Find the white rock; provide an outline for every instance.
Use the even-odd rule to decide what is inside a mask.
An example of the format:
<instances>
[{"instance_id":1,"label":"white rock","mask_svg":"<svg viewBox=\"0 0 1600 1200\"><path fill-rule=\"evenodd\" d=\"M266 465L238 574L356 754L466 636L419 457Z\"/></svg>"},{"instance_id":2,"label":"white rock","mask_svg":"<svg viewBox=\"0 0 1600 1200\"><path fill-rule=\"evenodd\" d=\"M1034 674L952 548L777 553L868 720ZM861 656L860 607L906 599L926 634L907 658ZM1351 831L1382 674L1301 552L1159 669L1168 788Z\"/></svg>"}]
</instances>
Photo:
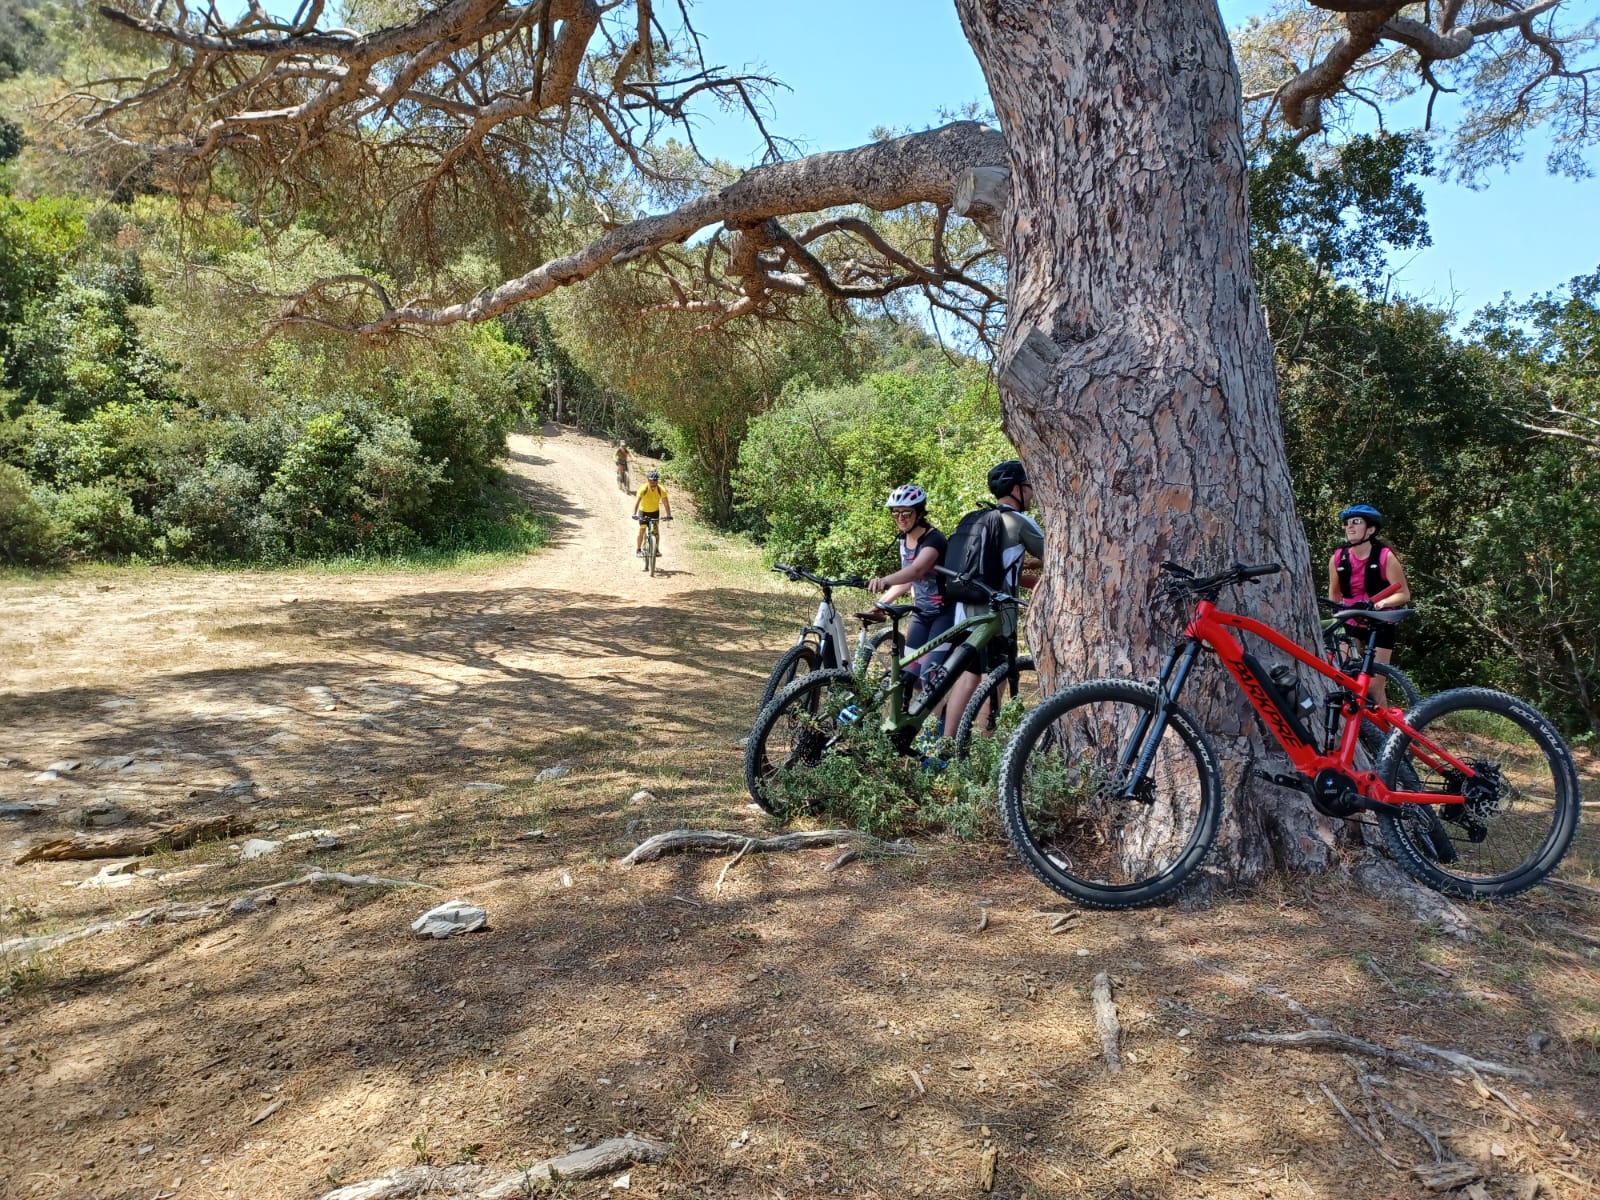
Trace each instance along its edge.
<instances>
[{"instance_id":1,"label":"white rock","mask_svg":"<svg viewBox=\"0 0 1600 1200\"><path fill-rule=\"evenodd\" d=\"M632 794L629 800L630 803L652 803L656 802L656 798L653 793L645 789L641 789Z\"/></svg>"},{"instance_id":2,"label":"white rock","mask_svg":"<svg viewBox=\"0 0 1600 1200\"><path fill-rule=\"evenodd\" d=\"M631 1188L631 1172L627 1172L619 1176L611 1182L610 1187L615 1190L627 1190Z\"/></svg>"},{"instance_id":3,"label":"white rock","mask_svg":"<svg viewBox=\"0 0 1600 1200\"><path fill-rule=\"evenodd\" d=\"M252 838L244 842L240 850L240 861L246 861L272 854L281 848L282 843L274 840Z\"/></svg>"},{"instance_id":4,"label":"white rock","mask_svg":"<svg viewBox=\"0 0 1600 1200\"><path fill-rule=\"evenodd\" d=\"M130 756L111 756L95 759L91 764L92 768L98 770L121 770L133 764L135 760Z\"/></svg>"},{"instance_id":5,"label":"white rock","mask_svg":"<svg viewBox=\"0 0 1600 1200\"><path fill-rule=\"evenodd\" d=\"M489 782L473 781L462 785L463 790L481 792L498 792L507 790L507 785Z\"/></svg>"},{"instance_id":6,"label":"white rock","mask_svg":"<svg viewBox=\"0 0 1600 1200\"><path fill-rule=\"evenodd\" d=\"M259 905L256 899L248 896L241 896L230 902L227 909L229 913L236 915L246 915L258 911Z\"/></svg>"},{"instance_id":7,"label":"white rock","mask_svg":"<svg viewBox=\"0 0 1600 1200\"><path fill-rule=\"evenodd\" d=\"M329 687L322 685L315 685L304 688L305 692L315 700L319 709L323 711L332 711L338 707L337 697Z\"/></svg>"},{"instance_id":8,"label":"white rock","mask_svg":"<svg viewBox=\"0 0 1600 1200\"><path fill-rule=\"evenodd\" d=\"M235 797L254 794L257 784L251 780L232 782L221 789L221 794L226 797Z\"/></svg>"},{"instance_id":9,"label":"white rock","mask_svg":"<svg viewBox=\"0 0 1600 1200\"><path fill-rule=\"evenodd\" d=\"M62 760L48 764L44 771L64 774L78 769L81 764L79 760Z\"/></svg>"},{"instance_id":10,"label":"white rock","mask_svg":"<svg viewBox=\"0 0 1600 1200\"><path fill-rule=\"evenodd\" d=\"M287 835L284 841L293 842L337 837L335 831L321 828L307 830Z\"/></svg>"},{"instance_id":11,"label":"white rock","mask_svg":"<svg viewBox=\"0 0 1600 1200\"><path fill-rule=\"evenodd\" d=\"M571 769L566 763L541 770L535 778L539 781L549 781L559 779L569 774Z\"/></svg>"},{"instance_id":12,"label":"white rock","mask_svg":"<svg viewBox=\"0 0 1600 1200\"><path fill-rule=\"evenodd\" d=\"M471 932L486 927L487 915L485 910L460 900L451 900L423 914L410 926L417 936L441 939L457 933Z\"/></svg>"}]
</instances>

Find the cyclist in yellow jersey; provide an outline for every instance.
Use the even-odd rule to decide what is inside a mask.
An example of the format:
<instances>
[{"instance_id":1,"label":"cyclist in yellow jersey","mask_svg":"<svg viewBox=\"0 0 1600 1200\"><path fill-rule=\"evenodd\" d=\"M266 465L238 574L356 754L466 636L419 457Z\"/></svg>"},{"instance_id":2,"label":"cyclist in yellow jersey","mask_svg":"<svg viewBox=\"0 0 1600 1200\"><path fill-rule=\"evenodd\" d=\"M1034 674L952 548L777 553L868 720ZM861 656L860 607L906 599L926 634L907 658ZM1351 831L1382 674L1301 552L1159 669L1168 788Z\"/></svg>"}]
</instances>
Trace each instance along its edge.
<instances>
[{"instance_id":1,"label":"cyclist in yellow jersey","mask_svg":"<svg viewBox=\"0 0 1600 1200\"><path fill-rule=\"evenodd\" d=\"M647 472L647 481L637 494L632 517L639 523L636 545L636 555L642 555L645 525L641 517L658 516L661 520L672 521L670 505L666 490L659 485L659 471L652 469ZM657 522L657 552L660 553L661 527Z\"/></svg>"}]
</instances>

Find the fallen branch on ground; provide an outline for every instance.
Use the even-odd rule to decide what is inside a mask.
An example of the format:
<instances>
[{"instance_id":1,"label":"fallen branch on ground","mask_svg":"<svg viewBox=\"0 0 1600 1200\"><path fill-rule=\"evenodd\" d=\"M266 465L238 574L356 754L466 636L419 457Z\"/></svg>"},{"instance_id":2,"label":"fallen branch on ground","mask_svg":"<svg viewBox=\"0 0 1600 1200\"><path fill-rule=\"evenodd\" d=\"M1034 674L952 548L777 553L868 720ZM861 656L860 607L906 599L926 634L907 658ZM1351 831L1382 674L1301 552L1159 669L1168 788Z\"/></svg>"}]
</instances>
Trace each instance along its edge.
<instances>
[{"instance_id":1,"label":"fallen branch on ground","mask_svg":"<svg viewBox=\"0 0 1600 1200\"><path fill-rule=\"evenodd\" d=\"M379 1178L343 1186L323 1194L320 1200L409 1200L418 1196L455 1197L466 1200L521 1200L535 1183L598 1177L639 1162L654 1163L663 1161L672 1149L668 1144L633 1135L604 1140L596 1146L547 1159L529 1167L509 1172L481 1166L412 1167L395 1170Z\"/></svg>"},{"instance_id":2,"label":"fallen branch on ground","mask_svg":"<svg viewBox=\"0 0 1600 1200\"><path fill-rule=\"evenodd\" d=\"M227 816L188 822L159 823L143 828L104 833L78 833L69 838L57 839L36 845L15 860L15 866L34 861L72 861L147 855L160 850L183 850L201 841L229 838L254 830L254 822L238 816Z\"/></svg>"},{"instance_id":3,"label":"fallen branch on ground","mask_svg":"<svg viewBox=\"0 0 1600 1200\"><path fill-rule=\"evenodd\" d=\"M715 830L677 829L652 836L619 861L628 866L655 861L666 854L697 850L724 853L736 852L761 853L804 850L850 843L866 857L882 858L915 856L918 852L907 842L886 842L857 831L841 829L793 832L766 838L752 838L744 834Z\"/></svg>"},{"instance_id":4,"label":"fallen branch on ground","mask_svg":"<svg viewBox=\"0 0 1600 1200\"><path fill-rule=\"evenodd\" d=\"M719 875L714 891L714 895L720 896L721 887L730 870L747 854L754 844L754 839L746 839L745 844L733 858L726 863Z\"/></svg>"}]
</instances>

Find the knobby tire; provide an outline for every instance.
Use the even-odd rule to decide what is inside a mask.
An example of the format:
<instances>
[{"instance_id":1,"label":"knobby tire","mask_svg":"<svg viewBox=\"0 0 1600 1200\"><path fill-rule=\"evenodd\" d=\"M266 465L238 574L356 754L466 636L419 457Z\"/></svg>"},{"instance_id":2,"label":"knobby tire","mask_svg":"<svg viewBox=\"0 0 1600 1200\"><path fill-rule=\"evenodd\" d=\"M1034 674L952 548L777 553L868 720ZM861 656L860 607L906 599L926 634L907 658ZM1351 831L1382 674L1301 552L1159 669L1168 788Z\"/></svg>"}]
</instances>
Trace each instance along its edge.
<instances>
[{"instance_id":1,"label":"knobby tire","mask_svg":"<svg viewBox=\"0 0 1600 1200\"><path fill-rule=\"evenodd\" d=\"M775 695L758 716L746 746L744 767L747 788L754 802L768 813L779 813L767 786L779 770L800 770L815 766L829 753L840 728L837 716L842 704L855 702L855 675L848 669L815 670L794 680ZM779 750L774 744L778 737L789 742Z\"/></svg>"},{"instance_id":2,"label":"knobby tire","mask_svg":"<svg viewBox=\"0 0 1600 1200\"><path fill-rule=\"evenodd\" d=\"M1423 816L1378 814L1378 821L1393 856L1408 873L1434 890L1455 898L1486 899L1516 895L1536 885L1556 868L1576 834L1581 804L1579 780L1571 752L1552 724L1530 704L1503 693L1481 688L1459 688L1433 695L1409 712L1406 719L1414 729L1474 768L1487 767L1493 786L1471 795L1472 802L1420 806ZM1376 768L1386 785L1452 797L1462 795L1462 785L1417 757L1412 739L1400 730L1388 736ZM1454 861L1444 862L1429 828L1437 820L1455 853Z\"/></svg>"},{"instance_id":3,"label":"knobby tire","mask_svg":"<svg viewBox=\"0 0 1600 1200\"><path fill-rule=\"evenodd\" d=\"M1122 800L1116 795L1124 772L1119 764L1141 717L1154 716L1160 699L1154 686L1121 680L1096 680L1072 686L1047 698L1024 719L1007 746L1000 768L999 809L1006 836L1024 865L1046 885L1088 907L1116 909L1150 905L1176 891L1203 862L1217 837L1223 806L1222 776L1215 750L1192 717L1179 707L1171 712L1139 799Z\"/></svg>"},{"instance_id":4,"label":"knobby tire","mask_svg":"<svg viewBox=\"0 0 1600 1200\"><path fill-rule=\"evenodd\" d=\"M758 705L758 711L765 708L775 695L795 679L818 669L820 662L817 651L806 641L793 646L782 655L769 675Z\"/></svg>"},{"instance_id":5,"label":"knobby tire","mask_svg":"<svg viewBox=\"0 0 1600 1200\"><path fill-rule=\"evenodd\" d=\"M962 714L955 733L954 756L962 761L970 755L974 733L993 737L1001 710L1015 696L1022 695L1033 707L1037 707L1038 680L1034 670L1034 661L1031 656L1020 656L1012 663L1004 663L987 673L972 694ZM982 707L992 696L995 700L980 727L978 719Z\"/></svg>"}]
</instances>

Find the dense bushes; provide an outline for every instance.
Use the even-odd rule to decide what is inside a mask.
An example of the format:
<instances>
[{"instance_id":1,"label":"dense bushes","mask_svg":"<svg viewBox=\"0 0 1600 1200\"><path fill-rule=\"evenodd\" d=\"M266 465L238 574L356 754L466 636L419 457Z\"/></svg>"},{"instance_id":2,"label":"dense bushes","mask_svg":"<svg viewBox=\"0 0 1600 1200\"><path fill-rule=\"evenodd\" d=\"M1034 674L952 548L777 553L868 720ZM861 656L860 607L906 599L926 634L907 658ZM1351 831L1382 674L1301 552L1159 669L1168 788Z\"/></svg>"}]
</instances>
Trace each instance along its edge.
<instances>
[{"instance_id":1,"label":"dense bushes","mask_svg":"<svg viewBox=\"0 0 1600 1200\"><path fill-rule=\"evenodd\" d=\"M1014 455L1001 430L998 394L981 369L924 363L899 371L868 376L858 385L791 392L769 411L751 420L741 450L736 480L743 511L772 556L833 574L860 572L871 575L895 566L893 528L882 506L887 493L898 484L917 482L930 493L929 518L948 531L963 513L987 498L986 473L995 462Z\"/></svg>"},{"instance_id":2,"label":"dense bushes","mask_svg":"<svg viewBox=\"0 0 1600 1200\"><path fill-rule=\"evenodd\" d=\"M427 341L373 348L338 337L280 337L256 346L254 317L186 277L170 294L151 284L136 246L156 254L168 231L159 207L103 208L87 221L83 205L58 199L26 202L0 198L0 460L0 562L35 565L78 558L269 562L340 555L391 555L433 546L467 549L480 535L513 542L530 528L510 511L496 464L533 379L524 349L507 343L498 325L453 330ZM225 224L213 232L218 262L249 277L266 271L249 231ZM308 272L343 265L331 247L302 232L298 269Z\"/></svg>"}]
</instances>

